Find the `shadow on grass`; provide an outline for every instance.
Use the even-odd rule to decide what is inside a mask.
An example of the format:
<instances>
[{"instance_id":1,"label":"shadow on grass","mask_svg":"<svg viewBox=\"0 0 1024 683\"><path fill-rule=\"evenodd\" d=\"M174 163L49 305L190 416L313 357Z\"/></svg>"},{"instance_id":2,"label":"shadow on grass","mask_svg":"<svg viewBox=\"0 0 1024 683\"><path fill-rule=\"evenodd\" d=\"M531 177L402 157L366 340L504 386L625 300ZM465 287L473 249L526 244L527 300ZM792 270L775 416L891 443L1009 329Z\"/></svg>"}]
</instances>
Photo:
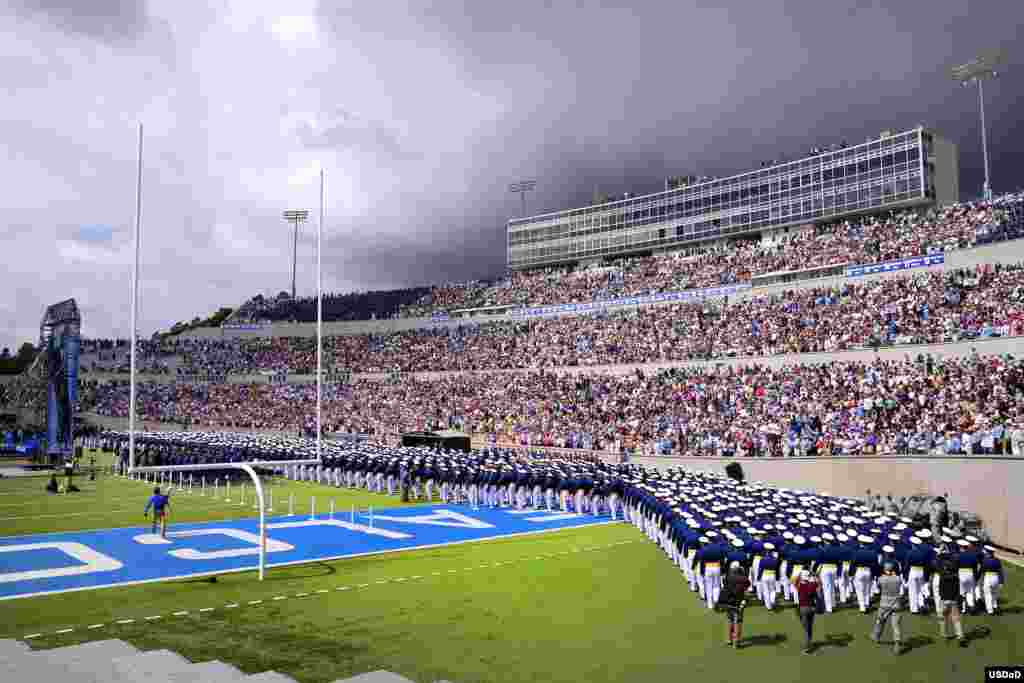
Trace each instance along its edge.
<instances>
[{"instance_id":1,"label":"shadow on grass","mask_svg":"<svg viewBox=\"0 0 1024 683\"><path fill-rule=\"evenodd\" d=\"M825 634L825 640L822 642L817 642L814 649L830 647L848 647L850 643L854 641L854 637L851 633Z\"/></svg>"},{"instance_id":2,"label":"shadow on grass","mask_svg":"<svg viewBox=\"0 0 1024 683\"><path fill-rule=\"evenodd\" d=\"M935 639L927 636L914 636L904 641L905 652L907 652L931 645L935 643Z\"/></svg>"},{"instance_id":3,"label":"shadow on grass","mask_svg":"<svg viewBox=\"0 0 1024 683\"><path fill-rule=\"evenodd\" d=\"M969 643L975 640L978 640L986 638L991 634L991 629L988 627L983 625L979 625L965 632L965 640Z\"/></svg>"},{"instance_id":4,"label":"shadow on grass","mask_svg":"<svg viewBox=\"0 0 1024 683\"><path fill-rule=\"evenodd\" d=\"M767 634L748 637L742 640L742 647L757 646L768 646L777 645L785 642L789 639L785 634L777 633L775 634Z\"/></svg>"},{"instance_id":5,"label":"shadow on grass","mask_svg":"<svg viewBox=\"0 0 1024 683\"><path fill-rule=\"evenodd\" d=\"M998 612L1001 615L1016 615L1024 613L1024 607L1018 606L1013 606L1009 607L1001 607Z\"/></svg>"},{"instance_id":6,"label":"shadow on grass","mask_svg":"<svg viewBox=\"0 0 1024 683\"><path fill-rule=\"evenodd\" d=\"M288 573L276 572L268 572L265 577L265 581L293 580L325 577L337 574L337 568L325 562L316 562L290 567Z\"/></svg>"}]
</instances>

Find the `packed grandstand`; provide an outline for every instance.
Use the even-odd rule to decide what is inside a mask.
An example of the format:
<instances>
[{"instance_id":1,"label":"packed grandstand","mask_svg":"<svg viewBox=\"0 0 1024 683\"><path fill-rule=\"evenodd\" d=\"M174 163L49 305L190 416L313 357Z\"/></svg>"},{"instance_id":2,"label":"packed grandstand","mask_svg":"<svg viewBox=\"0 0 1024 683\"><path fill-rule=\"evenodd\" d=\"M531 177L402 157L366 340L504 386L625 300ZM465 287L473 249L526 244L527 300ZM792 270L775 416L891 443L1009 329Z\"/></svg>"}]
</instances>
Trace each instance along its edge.
<instances>
[{"instance_id":1,"label":"packed grandstand","mask_svg":"<svg viewBox=\"0 0 1024 683\"><path fill-rule=\"evenodd\" d=\"M355 381L327 383L324 395L324 431L365 433L392 442L405 430L463 429L484 443L647 453L742 455L909 453L1019 454L1024 448L1024 424L1016 396L1024 387L1019 359L977 351L943 358L915 354L914 345L976 342L1024 335L1024 265L995 259L960 268L942 264L867 277L752 288L686 302L602 308L575 314L454 320L445 325L424 324L388 332L332 334L323 338L325 366L355 372ZM829 224L775 243L744 241L699 254L629 258L592 269L516 273L503 281L329 297L330 321L346 321L508 303L531 305L597 302L608 299L748 282L759 274L835 265L883 263L915 256L960 251L1024 236L1024 193L932 210L903 212ZM314 427L312 374L316 366L316 339L306 336L217 339L167 336L138 342L138 414L143 420L217 429L247 429L309 432ZM128 416L128 343L124 340L88 340L83 343L81 410L107 419ZM281 310L259 297L238 310L273 320L308 320L307 302ZM906 358L800 359L800 354L888 348L906 346ZM35 394L15 382L2 394L10 404L27 400ZM415 294L418 302L398 309L392 305ZM782 366L765 362L785 354Z\"/></svg>"}]
</instances>

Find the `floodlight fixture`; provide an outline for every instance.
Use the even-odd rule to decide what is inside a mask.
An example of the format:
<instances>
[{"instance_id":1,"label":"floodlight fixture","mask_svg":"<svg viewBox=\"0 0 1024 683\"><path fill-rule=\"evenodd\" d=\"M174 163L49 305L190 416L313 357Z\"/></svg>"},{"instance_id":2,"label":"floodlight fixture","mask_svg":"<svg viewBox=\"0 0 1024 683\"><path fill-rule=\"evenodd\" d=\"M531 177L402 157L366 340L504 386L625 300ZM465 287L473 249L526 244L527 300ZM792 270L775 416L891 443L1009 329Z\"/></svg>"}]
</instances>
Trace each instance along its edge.
<instances>
[{"instance_id":1,"label":"floodlight fixture","mask_svg":"<svg viewBox=\"0 0 1024 683\"><path fill-rule=\"evenodd\" d=\"M303 209L301 210L288 210L283 212L283 218L294 226L293 249L293 272L291 294L293 304L296 296L296 278L297 256L297 236L300 223L308 219L309 214L308 210Z\"/></svg>"},{"instance_id":2,"label":"floodlight fixture","mask_svg":"<svg viewBox=\"0 0 1024 683\"><path fill-rule=\"evenodd\" d=\"M532 180L523 180L509 185L509 192L520 194L522 206L522 217L527 217L526 204L526 192L534 190L536 185L536 181L531 179Z\"/></svg>"},{"instance_id":3,"label":"floodlight fixture","mask_svg":"<svg viewBox=\"0 0 1024 683\"><path fill-rule=\"evenodd\" d=\"M972 84L977 84L978 88L981 125L982 146L985 176L983 194L986 200L991 199L992 193L991 189L984 104L983 81L999 77L998 69L1002 62L1002 55L996 52L989 51L980 55L970 62L949 68L949 75L955 81L966 87Z\"/></svg>"}]
</instances>

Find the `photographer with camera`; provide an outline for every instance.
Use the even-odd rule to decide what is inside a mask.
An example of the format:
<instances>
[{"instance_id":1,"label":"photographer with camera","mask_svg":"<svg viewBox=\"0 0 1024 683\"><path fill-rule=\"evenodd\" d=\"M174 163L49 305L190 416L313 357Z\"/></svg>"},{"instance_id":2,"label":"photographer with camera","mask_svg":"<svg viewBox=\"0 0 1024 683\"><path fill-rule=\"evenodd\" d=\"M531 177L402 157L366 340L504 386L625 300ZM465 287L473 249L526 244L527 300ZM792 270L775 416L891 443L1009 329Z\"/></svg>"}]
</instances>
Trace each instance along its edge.
<instances>
[{"instance_id":1,"label":"photographer with camera","mask_svg":"<svg viewBox=\"0 0 1024 683\"><path fill-rule=\"evenodd\" d=\"M723 589L719 597L718 606L726 611L729 628L727 646L739 649L741 638L743 619L743 612L746 605L745 596L751 585L745 571L740 562L734 561L730 564L728 573L725 579Z\"/></svg>"},{"instance_id":2,"label":"photographer with camera","mask_svg":"<svg viewBox=\"0 0 1024 683\"><path fill-rule=\"evenodd\" d=\"M961 647L967 646L962 623L960 601L960 582L958 574L958 557L946 554L937 559L936 573L938 577L938 591L937 598L941 637L948 640L954 637L948 633L951 624Z\"/></svg>"}]
</instances>

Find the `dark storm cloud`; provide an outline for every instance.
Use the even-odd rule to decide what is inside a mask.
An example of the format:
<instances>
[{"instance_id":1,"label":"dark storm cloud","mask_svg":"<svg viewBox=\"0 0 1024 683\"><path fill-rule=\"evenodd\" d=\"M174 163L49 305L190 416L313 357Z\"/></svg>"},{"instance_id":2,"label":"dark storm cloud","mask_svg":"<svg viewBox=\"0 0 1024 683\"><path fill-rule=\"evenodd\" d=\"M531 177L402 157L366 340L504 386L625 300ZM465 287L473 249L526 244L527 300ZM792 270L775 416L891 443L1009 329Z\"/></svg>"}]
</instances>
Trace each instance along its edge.
<instances>
[{"instance_id":1,"label":"dark storm cloud","mask_svg":"<svg viewBox=\"0 0 1024 683\"><path fill-rule=\"evenodd\" d=\"M14 0L14 8L25 15L47 22L70 34L75 34L110 43L130 42L141 36L149 27L150 19L145 0Z\"/></svg>"},{"instance_id":2,"label":"dark storm cloud","mask_svg":"<svg viewBox=\"0 0 1024 683\"><path fill-rule=\"evenodd\" d=\"M171 0L131 3L16 0L15 12L0 10L7 48L0 60L10 98L0 114L0 135L8 146L0 160L0 180L19 191L4 193L0 247L8 257L17 322L0 343L31 335L44 306L73 294L88 313L87 334L127 334L136 121L147 123L140 329L209 313L259 292L274 293L290 286L291 240L279 216L283 208L316 206L318 168L327 169L329 196L324 263L324 284L331 290L379 288L495 275L505 265L505 221L522 210L507 184L526 177L538 180L527 202L531 214L589 203L595 188L607 194L658 192L669 174L725 175L753 169L763 159L797 156L811 147L925 124L959 145L964 196L978 193L982 178L977 92L951 84L945 68L991 46L1007 51L1006 76L985 86L994 189L1016 189L1024 166L1024 134L1018 113L1024 85L1024 52L1015 45L1024 17L1023 3L907 2L619 2L337 2L249 0L211 5ZM313 221L299 240L299 293L314 290ZM110 225L113 249L73 238L82 224ZM53 265L41 278L39 263Z\"/></svg>"}]
</instances>

